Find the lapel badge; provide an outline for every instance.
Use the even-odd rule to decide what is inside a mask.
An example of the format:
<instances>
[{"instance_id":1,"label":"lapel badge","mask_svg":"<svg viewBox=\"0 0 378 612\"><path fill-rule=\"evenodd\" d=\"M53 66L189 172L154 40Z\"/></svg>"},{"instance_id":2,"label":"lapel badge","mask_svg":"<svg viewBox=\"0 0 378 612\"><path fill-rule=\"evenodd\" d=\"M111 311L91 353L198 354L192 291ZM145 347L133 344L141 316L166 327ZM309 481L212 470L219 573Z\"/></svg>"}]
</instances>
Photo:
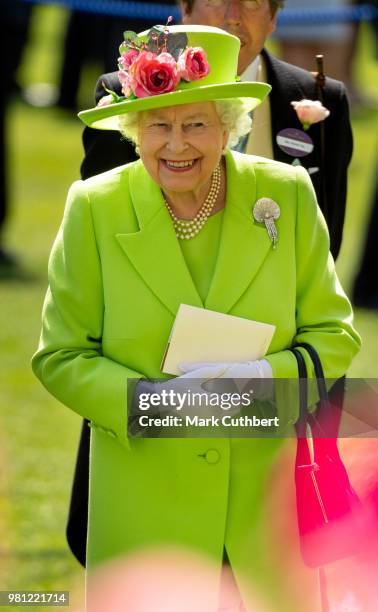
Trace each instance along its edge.
<instances>
[{"instance_id":1,"label":"lapel badge","mask_svg":"<svg viewBox=\"0 0 378 612\"><path fill-rule=\"evenodd\" d=\"M273 246L274 250L278 241L278 234L275 222L280 216L280 209L277 203L270 198L264 197L259 199L258 199L253 208L253 216L256 221L260 223L264 223Z\"/></svg>"},{"instance_id":2,"label":"lapel badge","mask_svg":"<svg viewBox=\"0 0 378 612\"><path fill-rule=\"evenodd\" d=\"M313 140L311 138L307 133L302 130L299 130L295 128L285 128L278 133L276 137L276 142L278 146L283 152L292 157L297 158L304 157L312 153L314 146Z\"/></svg>"}]
</instances>

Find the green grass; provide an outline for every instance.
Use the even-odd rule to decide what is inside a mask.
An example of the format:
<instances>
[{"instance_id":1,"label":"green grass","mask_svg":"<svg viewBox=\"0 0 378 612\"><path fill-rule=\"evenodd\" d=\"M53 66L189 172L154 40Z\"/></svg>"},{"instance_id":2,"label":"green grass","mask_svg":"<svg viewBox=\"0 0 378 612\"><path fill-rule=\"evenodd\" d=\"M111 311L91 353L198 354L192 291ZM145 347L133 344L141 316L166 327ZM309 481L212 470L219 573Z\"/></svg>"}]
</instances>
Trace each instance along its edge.
<instances>
[{"instance_id":1,"label":"green grass","mask_svg":"<svg viewBox=\"0 0 378 612\"><path fill-rule=\"evenodd\" d=\"M10 109L8 121L11 147L10 164L12 179L12 214L7 230L7 245L20 257L28 278L1 282L2 348L2 367L0 373L0 589L76 589L81 592L83 585L83 571L68 551L64 535L65 522L80 422L79 418L52 399L37 382L30 369L29 362L38 340L41 307L46 285L47 257L62 215L67 188L78 176L81 157L81 125L78 121L51 110L33 109L16 100ZM375 177L376 117L372 111L364 111L353 118L355 138L355 152L351 168L347 218L343 248L338 264L339 273L346 288L350 289L358 262L362 238L366 225ZM40 8L36 11L31 41L19 76L24 84L40 81L56 83L59 60L59 47L66 16L65 10L54 8ZM349 372L352 376L376 377L378 358L378 314L356 312L356 325L363 338L364 346ZM378 69L371 57L372 42L369 33L364 31L356 64L361 83L368 83L369 91L378 80ZM91 92L96 67L87 73L84 90Z\"/></svg>"}]
</instances>

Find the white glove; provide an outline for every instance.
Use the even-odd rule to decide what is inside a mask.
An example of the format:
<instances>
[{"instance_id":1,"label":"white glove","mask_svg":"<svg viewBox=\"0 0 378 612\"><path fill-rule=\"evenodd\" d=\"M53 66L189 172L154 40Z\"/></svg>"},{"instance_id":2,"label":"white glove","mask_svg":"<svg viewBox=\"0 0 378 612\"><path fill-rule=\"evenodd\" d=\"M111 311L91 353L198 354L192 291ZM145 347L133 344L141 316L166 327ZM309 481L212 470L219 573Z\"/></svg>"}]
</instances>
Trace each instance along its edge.
<instances>
[{"instance_id":1,"label":"white glove","mask_svg":"<svg viewBox=\"0 0 378 612\"><path fill-rule=\"evenodd\" d=\"M273 397L274 386L273 385L273 372L270 364L267 360L263 359L249 362L209 362L183 363L179 364L179 368L186 374L191 374L193 378L200 379L217 379L221 378L233 380L239 392L242 392L250 379L270 379L270 383L266 381L255 390L255 397L259 399L269 399Z\"/></svg>"},{"instance_id":2,"label":"white glove","mask_svg":"<svg viewBox=\"0 0 378 612\"><path fill-rule=\"evenodd\" d=\"M255 378L273 378L273 373L270 364L266 359L247 362L206 362L184 363L179 364L180 370L185 373L192 373L198 370L198 378L240 378L244 379ZM199 374L203 369L203 375Z\"/></svg>"},{"instance_id":3,"label":"white glove","mask_svg":"<svg viewBox=\"0 0 378 612\"><path fill-rule=\"evenodd\" d=\"M209 393L203 386L210 378L204 370L202 377L197 377L194 372L189 372L174 378L155 383L158 394L167 391L168 394L171 390L174 392L175 406L173 405L168 409L170 412L175 411L179 415L190 414L195 411L198 415L206 403L206 397ZM201 398L194 396L195 400L192 399L194 394L201 394ZM182 405L181 404L185 397L189 399Z\"/></svg>"},{"instance_id":4,"label":"white glove","mask_svg":"<svg viewBox=\"0 0 378 612\"><path fill-rule=\"evenodd\" d=\"M176 414L179 416L186 414L190 414L194 411L200 412L202 408L208 404L207 400L208 392L202 385L207 380L205 376L199 380L193 373L189 373L173 378L156 381L142 380L137 384L135 398L134 413L138 414L142 413L146 414L164 416L170 414ZM201 393L201 397L197 396Z\"/></svg>"},{"instance_id":5,"label":"white glove","mask_svg":"<svg viewBox=\"0 0 378 612\"><path fill-rule=\"evenodd\" d=\"M241 406L228 406L225 412L209 400L210 394L217 394L237 392L241 394L246 387L253 387L253 398L261 400L273 398L273 374L270 364L265 360L240 363L235 362L229 363L219 362L185 363L179 365L184 374L177 377L155 382L142 380L137 384L136 403L134 410L134 415L146 414L164 416L169 414L181 416L197 414L202 417L207 417L222 414L236 414L240 412ZM150 402L151 395L160 396L160 400L157 405ZM256 379L264 379L264 385L256 385ZM214 381L224 379L225 387ZM140 407L141 392L143 396L144 406ZM230 389L230 383L235 385L236 389ZM211 381L215 382L211 386ZM200 398L197 394L201 394Z\"/></svg>"}]
</instances>

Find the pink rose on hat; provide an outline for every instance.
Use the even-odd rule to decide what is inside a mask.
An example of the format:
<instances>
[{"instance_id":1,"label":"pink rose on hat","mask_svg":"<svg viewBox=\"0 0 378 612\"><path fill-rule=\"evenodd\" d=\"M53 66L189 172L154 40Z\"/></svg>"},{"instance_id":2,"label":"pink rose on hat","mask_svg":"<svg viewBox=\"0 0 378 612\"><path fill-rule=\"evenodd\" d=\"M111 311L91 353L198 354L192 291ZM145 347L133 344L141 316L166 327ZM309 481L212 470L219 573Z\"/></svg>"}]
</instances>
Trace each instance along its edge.
<instances>
[{"instance_id":1,"label":"pink rose on hat","mask_svg":"<svg viewBox=\"0 0 378 612\"><path fill-rule=\"evenodd\" d=\"M186 81L192 81L201 79L208 75L210 71L210 66L207 60L205 51L201 48L197 47L190 47L185 50L181 54L178 60L178 65L180 73L180 77Z\"/></svg>"},{"instance_id":2,"label":"pink rose on hat","mask_svg":"<svg viewBox=\"0 0 378 612\"><path fill-rule=\"evenodd\" d=\"M129 73L125 70L119 70L118 73L118 78L120 82L123 95L127 98L132 94L132 92Z\"/></svg>"},{"instance_id":3,"label":"pink rose on hat","mask_svg":"<svg viewBox=\"0 0 378 612\"><path fill-rule=\"evenodd\" d=\"M292 101L291 104L294 108L299 119L302 124L304 129L308 130L311 125L323 121L330 115L330 111L325 107L324 107L320 101L308 100L304 99L300 101Z\"/></svg>"},{"instance_id":4,"label":"pink rose on hat","mask_svg":"<svg viewBox=\"0 0 378 612\"><path fill-rule=\"evenodd\" d=\"M164 52L157 55L148 51L142 51L131 65L129 70L130 82L130 87L135 96L139 98L172 92L180 81L180 76L175 59L168 53Z\"/></svg>"},{"instance_id":5,"label":"pink rose on hat","mask_svg":"<svg viewBox=\"0 0 378 612\"><path fill-rule=\"evenodd\" d=\"M122 54L118 61L119 65L119 68L124 70L128 70L132 64L136 59L139 56L140 52L139 50L133 48Z\"/></svg>"}]
</instances>

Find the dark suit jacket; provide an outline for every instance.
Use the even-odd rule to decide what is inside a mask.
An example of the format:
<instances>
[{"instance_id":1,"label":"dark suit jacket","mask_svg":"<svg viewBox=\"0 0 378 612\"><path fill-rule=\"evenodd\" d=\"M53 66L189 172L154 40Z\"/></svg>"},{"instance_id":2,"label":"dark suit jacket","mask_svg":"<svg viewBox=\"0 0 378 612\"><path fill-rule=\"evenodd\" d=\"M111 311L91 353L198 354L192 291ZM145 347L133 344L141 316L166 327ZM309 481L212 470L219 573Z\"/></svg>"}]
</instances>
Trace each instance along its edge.
<instances>
[{"instance_id":1,"label":"dark suit jacket","mask_svg":"<svg viewBox=\"0 0 378 612\"><path fill-rule=\"evenodd\" d=\"M314 125L310 128L309 133L315 145L312 153L301 160L305 168L318 167L320 171L311 175L318 199L319 204L323 211L330 231L331 249L335 259L340 249L345 210L346 196L347 170L352 154L352 136L346 92L342 83L327 78L323 93L323 103L330 111L330 116L321 124ZM318 99L315 79L311 73L281 61L274 57L264 50L263 56L266 63L268 80L272 87L270 97L272 124L272 138L274 159L291 164L294 159L279 149L276 143L276 134L284 128L293 127L300 129L302 127L290 102L303 99ZM72 551L80 562L85 566L86 529L87 525L89 433L88 422L84 420L74 480L67 529L67 539ZM86 127L83 134L85 157L81 166L81 174L83 179L136 159L134 147L117 132L97 130ZM120 94L121 92L116 72L101 76L95 90L96 103L105 93L102 84ZM324 129L324 154L322 155L321 130Z\"/></svg>"}]
</instances>

